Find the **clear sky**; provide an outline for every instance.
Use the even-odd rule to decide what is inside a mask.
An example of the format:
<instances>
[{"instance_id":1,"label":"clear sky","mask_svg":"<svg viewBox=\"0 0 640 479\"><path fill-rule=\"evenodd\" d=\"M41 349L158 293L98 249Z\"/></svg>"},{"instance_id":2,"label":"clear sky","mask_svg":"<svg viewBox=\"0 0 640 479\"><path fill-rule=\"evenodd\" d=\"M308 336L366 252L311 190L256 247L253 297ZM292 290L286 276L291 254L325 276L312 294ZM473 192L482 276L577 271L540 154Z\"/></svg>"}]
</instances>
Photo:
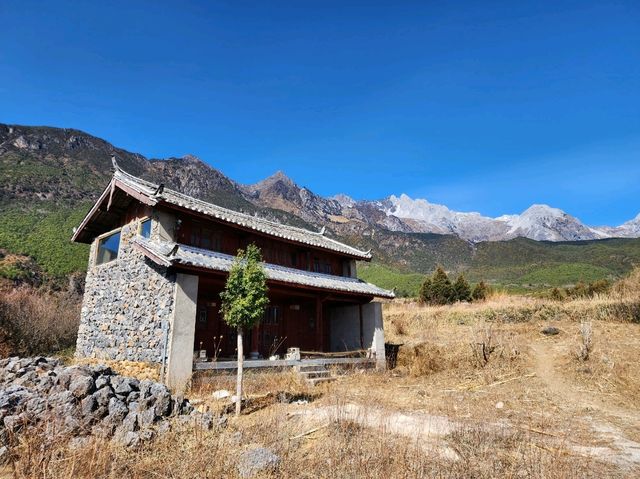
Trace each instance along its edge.
<instances>
[{"instance_id":1,"label":"clear sky","mask_svg":"<svg viewBox=\"0 0 640 479\"><path fill-rule=\"evenodd\" d=\"M519 212L533 203L546 203L563 209L590 224L617 224L640 213L640 1L370 2L281 2L47 1L1 0L0 5L0 122L77 128L102 137L120 147L155 158L194 154L239 182L252 183L281 169L299 183L324 196L344 192L358 199L373 199L403 192L460 210L474 210L491 216Z\"/></svg>"}]
</instances>

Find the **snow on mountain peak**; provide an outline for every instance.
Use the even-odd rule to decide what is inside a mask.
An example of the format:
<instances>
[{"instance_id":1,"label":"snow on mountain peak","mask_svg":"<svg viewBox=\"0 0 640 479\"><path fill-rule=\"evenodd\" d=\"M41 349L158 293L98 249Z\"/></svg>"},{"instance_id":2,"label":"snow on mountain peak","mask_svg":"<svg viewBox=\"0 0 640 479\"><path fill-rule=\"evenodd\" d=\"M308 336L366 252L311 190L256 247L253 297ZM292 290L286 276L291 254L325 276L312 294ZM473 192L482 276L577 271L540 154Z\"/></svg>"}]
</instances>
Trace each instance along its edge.
<instances>
[{"instance_id":1,"label":"snow on mountain peak","mask_svg":"<svg viewBox=\"0 0 640 479\"><path fill-rule=\"evenodd\" d=\"M534 204L524 211L520 216L535 217L554 217L558 218L562 217L566 215L566 213L560 209L549 206L545 204Z\"/></svg>"},{"instance_id":2,"label":"snow on mountain peak","mask_svg":"<svg viewBox=\"0 0 640 479\"><path fill-rule=\"evenodd\" d=\"M404 193L399 196L391 195L385 200L376 204L388 217L393 216L402 220L403 227L408 226L412 231L454 234L473 242L510 239L521 236L536 240L559 241L569 241L593 239L608 237L609 233L601 229L588 227L574 217L557 208L544 204L534 204L520 214L505 215L495 218L487 217L475 212L456 212L443 205L432 203L424 199L413 199ZM630 235L640 230L640 222L619 227L619 234Z\"/></svg>"},{"instance_id":3,"label":"snow on mountain peak","mask_svg":"<svg viewBox=\"0 0 640 479\"><path fill-rule=\"evenodd\" d=\"M348 195L340 193L333 196L334 197L328 198L337 201L340 205L346 208L351 208L356 205L356 201Z\"/></svg>"}]
</instances>

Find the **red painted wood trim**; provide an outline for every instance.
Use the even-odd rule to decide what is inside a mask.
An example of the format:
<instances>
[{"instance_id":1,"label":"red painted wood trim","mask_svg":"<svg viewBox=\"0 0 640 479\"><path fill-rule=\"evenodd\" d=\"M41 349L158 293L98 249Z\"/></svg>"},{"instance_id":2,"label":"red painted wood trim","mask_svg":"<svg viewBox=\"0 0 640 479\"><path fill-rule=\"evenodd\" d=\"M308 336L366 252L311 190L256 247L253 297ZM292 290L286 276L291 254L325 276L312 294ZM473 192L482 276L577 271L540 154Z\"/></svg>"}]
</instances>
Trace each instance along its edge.
<instances>
[{"instance_id":1,"label":"red painted wood trim","mask_svg":"<svg viewBox=\"0 0 640 479\"><path fill-rule=\"evenodd\" d=\"M372 258L364 258L360 256L314 245L268 234L249 227L243 226L236 223L223 220L204 213L199 212L192 209L180 206L162 199L158 203L168 208L191 215L206 219L213 222L222 224L263 237L270 239L274 241L279 241L321 251L327 252L339 256L346 257L357 260L370 262Z\"/></svg>"}]
</instances>

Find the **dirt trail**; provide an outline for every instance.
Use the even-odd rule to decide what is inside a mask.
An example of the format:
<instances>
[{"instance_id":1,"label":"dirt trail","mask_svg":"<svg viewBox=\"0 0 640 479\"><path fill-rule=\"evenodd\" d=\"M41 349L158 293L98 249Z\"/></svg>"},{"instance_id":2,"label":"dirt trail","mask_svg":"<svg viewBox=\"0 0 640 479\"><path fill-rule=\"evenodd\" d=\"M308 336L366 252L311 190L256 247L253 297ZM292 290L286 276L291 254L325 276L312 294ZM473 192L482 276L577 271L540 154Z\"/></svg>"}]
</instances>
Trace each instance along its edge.
<instances>
[{"instance_id":1,"label":"dirt trail","mask_svg":"<svg viewBox=\"0 0 640 479\"><path fill-rule=\"evenodd\" d=\"M611 415L630 424L638 424L638 412L603 405L605 404L592 394L584 394L555 367L561 363L566 346L548 340L531 343L533 365L537 378L541 381L543 389L559 407L569 409L573 414L580 409L587 411L585 415L576 415L576 420L585 422L591 429L597 445L584 445L579 439L564 438L561 445L580 455L590 456L630 469L640 466L640 443L630 440L621 429L611 419ZM458 460L458 455L447 443L447 436L456 430L472 424L445 416L433 415L420 412L403 413L354 403L349 403L336 406L306 407L290 414L303 416L315 423L343 420L347 420L363 426L414 439L427 448L451 460ZM482 422L474 425L490 430L519 429L506 423ZM558 441L549 437L538 439L553 445Z\"/></svg>"},{"instance_id":2,"label":"dirt trail","mask_svg":"<svg viewBox=\"0 0 640 479\"><path fill-rule=\"evenodd\" d=\"M445 416L439 416L420 413L393 413L386 410L350 403L339 406L330 406L305 409L297 413L312 419L326 422L331 421L348 421L374 429L378 429L391 434L407 437L412 439L426 448L439 454L443 457L454 460L460 459L458 454L440 439L457 429L461 424Z\"/></svg>"},{"instance_id":3,"label":"dirt trail","mask_svg":"<svg viewBox=\"0 0 640 479\"><path fill-rule=\"evenodd\" d=\"M594 394L586 394L578 389L554 367L561 360L563 352L560 345L547 340L530 344L533 355L536 375L555 398L559 406L568 405L574 410L577 406L591 411L603 413L597 419L589 415L582 416L590 425L596 436L609 443L613 447L571 446L574 451L595 456L608 461L624 466L631 466L640 464L640 444L627 438L623 431L605 416L613 416L629 424L638 424L640 420L640 415L635 411L611 406L603 402Z\"/></svg>"}]
</instances>

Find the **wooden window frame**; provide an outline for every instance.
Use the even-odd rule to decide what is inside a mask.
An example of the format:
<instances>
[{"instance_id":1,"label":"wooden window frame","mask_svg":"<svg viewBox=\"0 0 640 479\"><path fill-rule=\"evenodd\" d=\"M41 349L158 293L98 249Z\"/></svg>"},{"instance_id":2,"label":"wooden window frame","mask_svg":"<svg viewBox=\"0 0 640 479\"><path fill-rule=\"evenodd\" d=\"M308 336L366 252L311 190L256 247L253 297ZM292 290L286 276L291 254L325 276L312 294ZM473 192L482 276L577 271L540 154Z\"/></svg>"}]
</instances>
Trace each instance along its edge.
<instances>
[{"instance_id":1,"label":"wooden window frame","mask_svg":"<svg viewBox=\"0 0 640 479\"><path fill-rule=\"evenodd\" d=\"M106 265L112 264L120 258L122 246L122 231L123 227L119 227L107 232L100 235L95 238L95 246L94 251L92 257L92 264L94 268L98 268L102 267ZM107 237L108 237L120 232L120 240L118 244L118 249L116 254L116 258L112 260L98 264L97 261L99 251L99 247L100 241Z\"/></svg>"},{"instance_id":2,"label":"wooden window frame","mask_svg":"<svg viewBox=\"0 0 640 479\"><path fill-rule=\"evenodd\" d=\"M150 227L149 238L150 240L153 232L153 218L150 216L146 216L140 219L139 218L138 232L137 234L142 237L142 226L146 221L150 221Z\"/></svg>"}]
</instances>

